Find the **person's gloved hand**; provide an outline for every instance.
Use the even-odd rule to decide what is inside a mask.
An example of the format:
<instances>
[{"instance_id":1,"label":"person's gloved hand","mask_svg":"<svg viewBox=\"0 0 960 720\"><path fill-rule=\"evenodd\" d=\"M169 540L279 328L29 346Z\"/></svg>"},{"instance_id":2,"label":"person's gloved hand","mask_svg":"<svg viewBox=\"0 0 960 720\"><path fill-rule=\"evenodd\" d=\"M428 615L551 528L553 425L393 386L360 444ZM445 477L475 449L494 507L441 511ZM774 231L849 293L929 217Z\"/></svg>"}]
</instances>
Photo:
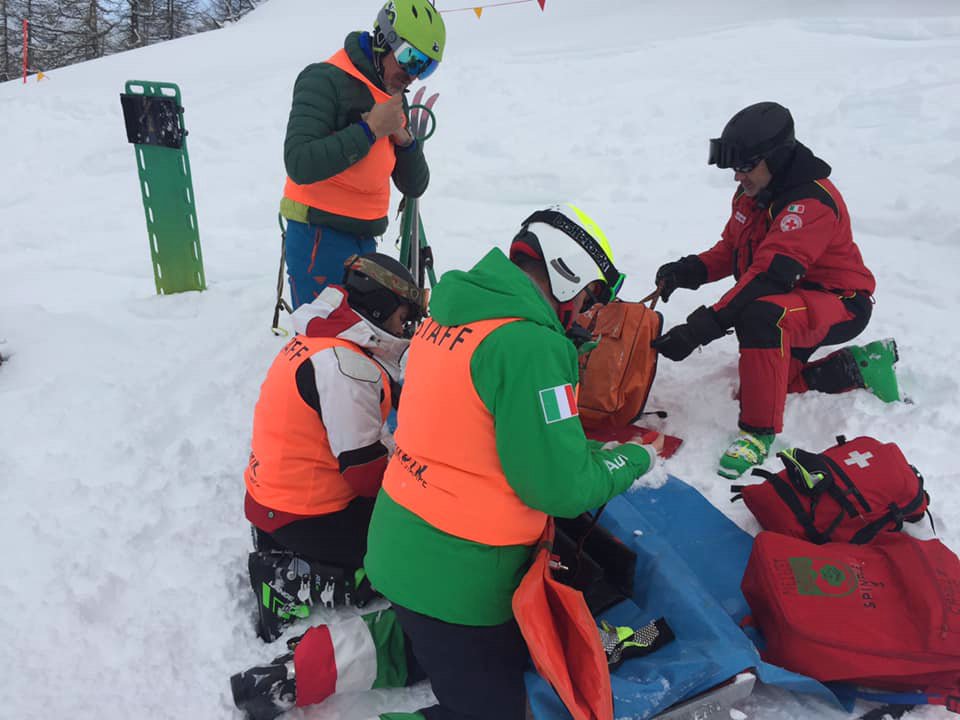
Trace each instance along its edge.
<instances>
[{"instance_id":1,"label":"person's gloved hand","mask_svg":"<svg viewBox=\"0 0 960 720\"><path fill-rule=\"evenodd\" d=\"M702 305L688 316L686 323L674 327L666 333L652 341L651 346L667 358L679 362L689 356L697 347L707 344L724 335L725 331L720 325L713 310Z\"/></svg>"},{"instance_id":2,"label":"person's gloved hand","mask_svg":"<svg viewBox=\"0 0 960 720\"><path fill-rule=\"evenodd\" d=\"M707 275L707 268L697 255L688 255L679 260L662 265L656 273L655 282L660 290L660 297L664 302L668 302L670 296L677 288L696 289L706 281Z\"/></svg>"},{"instance_id":3,"label":"person's gloved hand","mask_svg":"<svg viewBox=\"0 0 960 720\"><path fill-rule=\"evenodd\" d=\"M384 102L374 104L371 110L361 115L361 119L365 121L377 139L394 134L403 128L405 117L403 106L403 93L397 93Z\"/></svg>"}]
</instances>

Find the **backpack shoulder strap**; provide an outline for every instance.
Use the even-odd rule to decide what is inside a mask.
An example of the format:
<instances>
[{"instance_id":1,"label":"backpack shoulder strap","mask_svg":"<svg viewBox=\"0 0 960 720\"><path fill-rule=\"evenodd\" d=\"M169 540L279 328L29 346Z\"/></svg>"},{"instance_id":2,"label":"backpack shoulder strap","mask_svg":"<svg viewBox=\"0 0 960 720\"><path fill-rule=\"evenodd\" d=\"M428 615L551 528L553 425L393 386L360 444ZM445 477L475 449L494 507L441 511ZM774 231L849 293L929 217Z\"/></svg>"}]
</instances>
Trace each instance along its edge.
<instances>
[{"instance_id":1,"label":"backpack shoulder strap","mask_svg":"<svg viewBox=\"0 0 960 720\"><path fill-rule=\"evenodd\" d=\"M821 533L814 524L812 514L806 512L790 485L776 474L758 468L753 470L752 474L763 478L769 482L777 494L790 510L803 528L808 539L817 544L828 542L833 531L843 517L842 513L835 519L826 533Z\"/></svg>"}]
</instances>

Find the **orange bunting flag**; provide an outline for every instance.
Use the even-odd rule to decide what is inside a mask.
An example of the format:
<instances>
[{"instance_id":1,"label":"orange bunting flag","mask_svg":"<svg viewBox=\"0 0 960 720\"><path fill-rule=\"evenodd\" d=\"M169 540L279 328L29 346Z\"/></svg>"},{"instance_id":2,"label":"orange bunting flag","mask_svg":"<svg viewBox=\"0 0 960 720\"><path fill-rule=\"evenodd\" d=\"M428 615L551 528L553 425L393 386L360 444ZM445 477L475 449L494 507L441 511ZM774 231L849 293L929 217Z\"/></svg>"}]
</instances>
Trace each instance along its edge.
<instances>
[{"instance_id":1,"label":"orange bunting flag","mask_svg":"<svg viewBox=\"0 0 960 720\"><path fill-rule=\"evenodd\" d=\"M545 1L547 0L537 0L538 3L542 11L545 11Z\"/></svg>"},{"instance_id":2,"label":"orange bunting flag","mask_svg":"<svg viewBox=\"0 0 960 720\"><path fill-rule=\"evenodd\" d=\"M481 17L483 11L483 7L475 7L473 9L478 19Z\"/></svg>"}]
</instances>

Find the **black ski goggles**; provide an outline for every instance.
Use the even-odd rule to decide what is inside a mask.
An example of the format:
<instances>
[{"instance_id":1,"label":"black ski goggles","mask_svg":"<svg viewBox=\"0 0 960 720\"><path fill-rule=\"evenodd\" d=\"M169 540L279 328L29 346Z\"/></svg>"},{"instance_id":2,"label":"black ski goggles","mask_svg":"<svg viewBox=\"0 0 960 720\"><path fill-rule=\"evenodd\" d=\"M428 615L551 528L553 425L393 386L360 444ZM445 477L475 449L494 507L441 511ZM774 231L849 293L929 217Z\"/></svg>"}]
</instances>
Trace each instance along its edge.
<instances>
[{"instance_id":1,"label":"black ski goggles","mask_svg":"<svg viewBox=\"0 0 960 720\"><path fill-rule=\"evenodd\" d=\"M587 290L588 301L599 302L607 304L617 296L626 276L617 269L608 255L595 238L579 225L573 222L562 213L554 210L542 210L532 213L522 224L522 230L527 231L529 225L535 223L544 223L564 233L584 249L597 265L603 277L603 282L591 283L586 287L599 284L604 288L597 293Z\"/></svg>"},{"instance_id":2,"label":"black ski goggles","mask_svg":"<svg viewBox=\"0 0 960 720\"><path fill-rule=\"evenodd\" d=\"M720 138L710 139L708 163L722 169L732 169L738 173L749 173L772 152L782 147L786 147L787 143L778 144L762 150L759 154L755 153L745 158L744 150L739 146L723 142Z\"/></svg>"},{"instance_id":3,"label":"black ski goggles","mask_svg":"<svg viewBox=\"0 0 960 720\"><path fill-rule=\"evenodd\" d=\"M748 159L743 158L741 147L724 142L719 137L709 140L709 148L708 163L722 169L732 169L736 172L749 172L755 168L764 157L760 156Z\"/></svg>"}]
</instances>

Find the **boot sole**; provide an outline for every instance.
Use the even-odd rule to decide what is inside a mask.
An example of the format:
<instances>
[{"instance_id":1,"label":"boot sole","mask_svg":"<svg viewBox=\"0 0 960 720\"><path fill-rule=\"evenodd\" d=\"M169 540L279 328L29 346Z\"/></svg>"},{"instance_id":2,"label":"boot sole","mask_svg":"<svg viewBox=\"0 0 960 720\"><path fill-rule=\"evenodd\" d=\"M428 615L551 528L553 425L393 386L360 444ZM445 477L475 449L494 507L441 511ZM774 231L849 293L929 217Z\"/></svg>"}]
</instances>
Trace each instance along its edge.
<instances>
[{"instance_id":1,"label":"boot sole","mask_svg":"<svg viewBox=\"0 0 960 720\"><path fill-rule=\"evenodd\" d=\"M717 469L716 474L726 479L732 480L739 479L742 475L746 473L746 470L738 474L736 471L721 467ZM759 466L753 466L758 468Z\"/></svg>"}]
</instances>

